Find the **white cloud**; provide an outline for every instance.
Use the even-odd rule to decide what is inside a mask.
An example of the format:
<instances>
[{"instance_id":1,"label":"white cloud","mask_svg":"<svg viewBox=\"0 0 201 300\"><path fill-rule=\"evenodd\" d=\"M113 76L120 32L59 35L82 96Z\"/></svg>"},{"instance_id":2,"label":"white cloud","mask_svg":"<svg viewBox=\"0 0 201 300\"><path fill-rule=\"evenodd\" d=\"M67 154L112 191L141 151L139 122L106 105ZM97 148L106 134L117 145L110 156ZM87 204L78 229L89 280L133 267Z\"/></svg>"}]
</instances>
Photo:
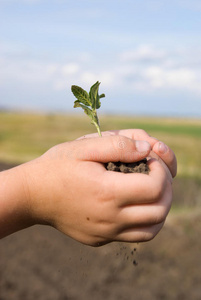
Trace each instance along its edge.
<instances>
[{"instance_id":1,"label":"white cloud","mask_svg":"<svg viewBox=\"0 0 201 300\"><path fill-rule=\"evenodd\" d=\"M174 49L170 51L156 48L152 46L144 46L144 45L130 51L124 52L120 55L120 62L121 60L120 68L118 72L121 81L130 88L141 90L141 92L146 91L152 92L158 90L162 91L174 89L175 90L190 91L201 96L201 64L199 49L190 51L185 49ZM196 65L194 59L196 56Z\"/></svg>"},{"instance_id":2,"label":"white cloud","mask_svg":"<svg viewBox=\"0 0 201 300\"><path fill-rule=\"evenodd\" d=\"M48 64L46 68L47 70L47 72L50 76L53 75L58 72L59 68L59 64L55 63L51 63L49 64Z\"/></svg>"},{"instance_id":3,"label":"white cloud","mask_svg":"<svg viewBox=\"0 0 201 300\"><path fill-rule=\"evenodd\" d=\"M79 65L76 63L67 63L69 64L65 64L62 68L62 71L65 77L65 75L69 76L67 75L72 75L78 73L79 69Z\"/></svg>"},{"instance_id":4,"label":"white cloud","mask_svg":"<svg viewBox=\"0 0 201 300\"><path fill-rule=\"evenodd\" d=\"M120 57L123 61L128 62L142 61L159 60L164 59L166 56L166 52L162 50L157 49L152 46L147 45L143 45L135 49L128 51L122 53Z\"/></svg>"},{"instance_id":5,"label":"white cloud","mask_svg":"<svg viewBox=\"0 0 201 300\"><path fill-rule=\"evenodd\" d=\"M201 92L201 87L198 81L197 82L198 77L201 77L196 72L190 69L185 68L177 69L178 70L170 69L164 69L160 67L151 67L144 70L144 78L147 79L151 87L155 89L160 88L169 89L173 88L178 89L187 89L196 91L200 90Z\"/></svg>"},{"instance_id":6,"label":"white cloud","mask_svg":"<svg viewBox=\"0 0 201 300\"><path fill-rule=\"evenodd\" d=\"M83 59L81 55L75 60L69 58L64 62L59 62L49 59L34 58L28 55L19 55L18 50L15 57L15 51L6 55L4 47L0 48L0 89L4 89L8 93L20 90L22 95L26 98L29 98L30 94L35 95L38 100L45 90L48 96L54 94L56 98L57 93L70 94L70 85L77 84L87 89L98 80L102 82L102 86L112 94L117 92L123 96L133 95L137 92L140 95L150 95L154 96L156 92L163 97L167 92L171 92L181 94L186 92L201 98L201 61L197 59L199 53L194 50L181 50L174 49L170 52L166 49L159 49L152 46L141 46L126 52L114 55L112 60L105 62L103 57L94 57L91 55L87 55L87 59ZM196 56L196 65L194 59Z\"/></svg>"}]
</instances>

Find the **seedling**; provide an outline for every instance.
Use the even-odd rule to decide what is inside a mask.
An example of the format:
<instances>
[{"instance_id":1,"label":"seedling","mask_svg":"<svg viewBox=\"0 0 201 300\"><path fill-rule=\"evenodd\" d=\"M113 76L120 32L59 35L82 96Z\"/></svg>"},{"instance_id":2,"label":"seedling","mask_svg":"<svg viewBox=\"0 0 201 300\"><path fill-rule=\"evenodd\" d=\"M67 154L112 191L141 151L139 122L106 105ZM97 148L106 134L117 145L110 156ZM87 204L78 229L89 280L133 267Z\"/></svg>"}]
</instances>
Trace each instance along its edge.
<instances>
[{"instance_id":1,"label":"seedling","mask_svg":"<svg viewBox=\"0 0 201 300\"><path fill-rule=\"evenodd\" d=\"M75 85L72 85L71 89L73 93L77 100L75 100L74 104L74 108L79 107L81 107L84 111L91 119L91 123L94 124L98 132L99 136L102 136L101 133L99 121L97 113L97 109L99 109L101 105L100 99L106 96L103 94L99 95L98 90L99 92L99 88L100 82L98 81L93 85L91 87L89 93L80 87ZM126 173L137 173L135 172L148 174L149 172L149 168L146 163L148 161L145 159L138 162L130 163L114 162L110 162L106 164L106 169L108 170Z\"/></svg>"},{"instance_id":2,"label":"seedling","mask_svg":"<svg viewBox=\"0 0 201 300\"><path fill-rule=\"evenodd\" d=\"M89 93L80 87L75 85L72 85L71 89L73 93L77 100L74 103L74 108L79 107L81 107L87 115L91 118L91 122L96 128L98 132L99 136L101 136L100 124L99 121L97 113L97 109L99 109L101 105L100 99L106 96L103 94L99 95L98 90L99 92L99 88L100 82L98 81L93 85L91 87Z\"/></svg>"}]
</instances>

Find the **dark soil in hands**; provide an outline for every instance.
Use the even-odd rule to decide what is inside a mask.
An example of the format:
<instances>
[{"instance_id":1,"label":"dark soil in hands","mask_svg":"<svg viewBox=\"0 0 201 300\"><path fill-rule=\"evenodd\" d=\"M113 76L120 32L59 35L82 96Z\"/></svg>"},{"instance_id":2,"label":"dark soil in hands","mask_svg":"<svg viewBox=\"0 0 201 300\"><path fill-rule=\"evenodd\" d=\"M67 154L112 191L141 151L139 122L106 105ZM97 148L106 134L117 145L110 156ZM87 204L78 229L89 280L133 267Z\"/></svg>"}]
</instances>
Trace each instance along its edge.
<instances>
[{"instance_id":1,"label":"dark soil in hands","mask_svg":"<svg viewBox=\"0 0 201 300\"><path fill-rule=\"evenodd\" d=\"M147 159L143 159L143 160L136 162L130 163L114 162L110 162L106 165L106 169L112 171L127 173L140 173L149 174L149 168L147 164Z\"/></svg>"}]
</instances>

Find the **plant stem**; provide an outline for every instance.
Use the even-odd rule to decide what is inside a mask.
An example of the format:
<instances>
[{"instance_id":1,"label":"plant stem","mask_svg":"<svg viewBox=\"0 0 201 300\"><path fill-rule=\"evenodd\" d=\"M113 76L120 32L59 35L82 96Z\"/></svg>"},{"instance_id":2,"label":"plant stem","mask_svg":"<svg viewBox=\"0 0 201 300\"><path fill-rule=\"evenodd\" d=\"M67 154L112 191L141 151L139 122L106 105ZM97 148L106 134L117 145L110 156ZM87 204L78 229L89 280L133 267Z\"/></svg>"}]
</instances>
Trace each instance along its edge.
<instances>
[{"instance_id":1,"label":"plant stem","mask_svg":"<svg viewBox=\"0 0 201 300\"><path fill-rule=\"evenodd\" d=\"M95 124L96 127L99 135L101 137L102 136L100 128L98 124Z\"/></svg>"},{"instance_id":2,"label":"plant stem","mask_svg":"<svg viewBox=\"0 0 201 300\"><path fill-rule=\"evenodd\" d=\"M99 121L96 111L95 109L94 112L95 118L96 122L95 120L94 125L95 125L97 130L100 137L102 136L100 128Z\"/></svg>"}]
</instances>

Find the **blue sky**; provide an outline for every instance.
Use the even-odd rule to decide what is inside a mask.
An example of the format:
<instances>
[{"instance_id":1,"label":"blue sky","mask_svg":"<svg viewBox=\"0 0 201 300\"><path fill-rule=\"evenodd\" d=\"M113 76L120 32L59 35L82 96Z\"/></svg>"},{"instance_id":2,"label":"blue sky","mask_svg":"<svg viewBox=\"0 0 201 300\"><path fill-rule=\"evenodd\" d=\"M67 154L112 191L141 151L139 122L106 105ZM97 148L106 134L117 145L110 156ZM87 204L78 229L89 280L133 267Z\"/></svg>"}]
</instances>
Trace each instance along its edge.
<instances>
[{"instance_id":1,"label":"blue sky","mask_svg":"<svg viewBox=\"0 0 201 300\"><path fill-rule=\"evenodd\" d=\"M78 0L74 1L62 0L0 0L0 107L5 107L29 110L58 111L72 111L74 97L70 90L72 84L77 84L88 90L95 81L101 81L100 92L106 93L106 98L102 100L101 112L118 113L182 116L201 116L201 0L166 0L112 0L90 1Z\"/></svg>"}]
</instances>

